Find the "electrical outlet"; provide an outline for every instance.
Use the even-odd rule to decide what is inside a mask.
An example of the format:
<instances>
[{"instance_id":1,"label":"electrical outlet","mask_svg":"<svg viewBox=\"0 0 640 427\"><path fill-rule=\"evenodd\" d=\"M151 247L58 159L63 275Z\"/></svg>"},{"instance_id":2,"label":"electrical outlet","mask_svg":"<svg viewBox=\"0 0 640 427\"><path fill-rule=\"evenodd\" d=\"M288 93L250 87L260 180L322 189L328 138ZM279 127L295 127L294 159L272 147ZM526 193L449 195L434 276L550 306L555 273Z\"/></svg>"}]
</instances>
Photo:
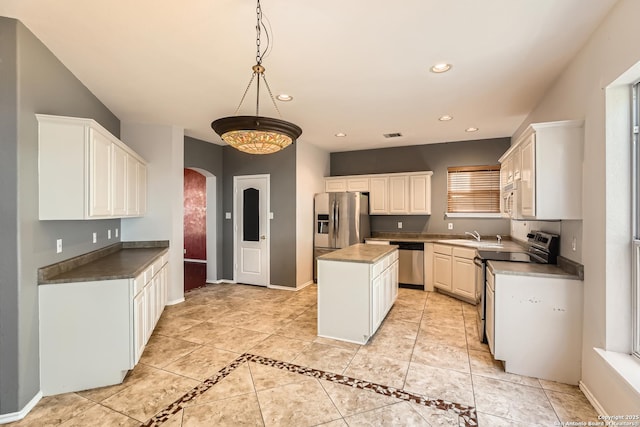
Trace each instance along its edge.
<instances>
[{"instance_id":1,"label":"electrical outlet","mask_svg":"<svg viewBox=\"0 0 640 427\"><path fill-rule=\"evenodd\" d=\"M108 239L111 239L111 229L108 229L108 231L107 235Z\"/></svg>"},{"instance_id":2,"label":"electrical outlet","mask_svg":"<svg viewBox=\"0 0 640 427\"><path fill-rule=\"evenodd\" d=\"M57 239L56 242L56 253L62 253L62 239Z\"/></svg>"},{"instance_id":3,"label":"electrical outlet","mask_svg":"<svg viewBox=\"0 0 640 427\"><path fill-rule=\"evenodd\" d=\"M574 236L573 235L572 242L572 250L575 251L577 250L577 238Z\"/></svg>"},{"instance_id":4,"label":"electrical outlet","mask_svg":"<svg viewBox=\"0 0 640 427\"><path fill-rule=\"evenodd\" d=\"M453 228L453 223L449 223L447 224L448 230L453 230L454 226Z\"/></svg>"},{"instance_id":5,"label":"electrical outlet","mask_svg":"<svg viewBox=\"0 0 640 427\"><path fill-rule=\"evenodd\" d=\"M231 212L225 212L225 219L231 219Z\"/></svg>"},{"instance_id":6,"label":"electrical outlet","mask_svg":"<svg viewBox=\"0 0 640 427\"><path fill-rule=\"evenodd\" d=\"M93 243L97 243L97 234L98 233L94 232L93 231L92 238Z\"/></svg>"},{"instance_id":7,"label":"electrical outlet","mask_svg":"<svg viewBox=\"0 0 640 427\"><path fill-rule=\"evenodd\" d=\"M397 224L397 228L400 229L402 229L403 225L401 221L400 220Z\"/></svg>"},{"instance_id":8,"label":"electrical outlet","mask_svg":"<svg viewBox=\"0 0 640 427\"><path fill-rule=\"evenodd\" d=\"M119 236L119 230L117 227L115 230L115 237L118 238Z\"/></svg>"}]
</instances>

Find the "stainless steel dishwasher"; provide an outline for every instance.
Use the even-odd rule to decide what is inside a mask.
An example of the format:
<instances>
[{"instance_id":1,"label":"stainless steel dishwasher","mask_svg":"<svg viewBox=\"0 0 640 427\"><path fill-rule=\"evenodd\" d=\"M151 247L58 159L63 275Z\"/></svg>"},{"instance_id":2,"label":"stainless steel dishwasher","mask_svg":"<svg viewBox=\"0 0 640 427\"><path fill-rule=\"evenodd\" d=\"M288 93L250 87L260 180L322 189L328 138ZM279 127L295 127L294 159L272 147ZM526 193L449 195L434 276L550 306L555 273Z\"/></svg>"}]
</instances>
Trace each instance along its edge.
<instances>
[{"instance_id":1,"label":"stainless steel dishwasher","mask_svg":"<svg viewBox=\"0 0 640 427\"><path fill-rule=\"evenodd\" d=\"M420 242L405 242L391 241L390 244L399 246L399 285L403 287L424 290L424 243Z\"/></svg>"}]
</instances>

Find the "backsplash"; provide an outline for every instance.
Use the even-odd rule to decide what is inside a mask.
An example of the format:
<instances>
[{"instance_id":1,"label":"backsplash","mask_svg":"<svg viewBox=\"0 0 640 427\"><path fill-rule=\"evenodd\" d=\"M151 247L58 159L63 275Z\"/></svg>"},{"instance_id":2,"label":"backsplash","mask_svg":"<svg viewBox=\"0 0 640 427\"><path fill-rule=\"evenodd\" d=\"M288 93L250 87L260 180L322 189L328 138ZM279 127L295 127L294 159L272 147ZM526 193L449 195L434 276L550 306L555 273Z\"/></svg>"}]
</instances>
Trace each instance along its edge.
<instances>
[{"instance_id":1,"label":"backsplash","mask_svg":"<svg viewBox=\"0 0 640 427\"><path fill-rule=\"evenodd\" d=\"M513 220L511 223L511 238L519 241L526 242L527 240L527 235L531 230L544 231L550 233L561 235L561 221L545 221Z\"/></svg>"}]
</instances>

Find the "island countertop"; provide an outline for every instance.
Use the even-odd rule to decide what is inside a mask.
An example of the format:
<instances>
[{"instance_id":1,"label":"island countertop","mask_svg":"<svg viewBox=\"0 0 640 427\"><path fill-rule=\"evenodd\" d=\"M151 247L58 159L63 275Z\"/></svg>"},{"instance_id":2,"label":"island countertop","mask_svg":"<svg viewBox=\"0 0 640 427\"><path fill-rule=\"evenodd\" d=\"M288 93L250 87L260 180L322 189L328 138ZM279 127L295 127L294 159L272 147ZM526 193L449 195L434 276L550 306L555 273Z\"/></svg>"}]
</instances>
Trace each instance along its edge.
<instances>
[{"instance_id":1,"label":"island countertop","mask_svg":"<svg viewBox=\"0 0 640 427\"><path fill-rule=\"evenodd\" d=\"M347 262L366 263L373 264L388 254L391 253L399 247L396 245L385 245L365 244L359 243L318 257L318 260L336 261Z\"/></svg>"},{"instance_id":2,"label":"island countertop","mask_svg":"<svg viewBox=\"0 0 640 427\"><path fill-rule=\"evenodd\" d=\"M168 241L154 241L150 242L120 242L101 249L48 266L40 268L38 272L38 285L122 279L133 278L142 272L159 256L168 250Z\"/></svg>"}]
</instances>

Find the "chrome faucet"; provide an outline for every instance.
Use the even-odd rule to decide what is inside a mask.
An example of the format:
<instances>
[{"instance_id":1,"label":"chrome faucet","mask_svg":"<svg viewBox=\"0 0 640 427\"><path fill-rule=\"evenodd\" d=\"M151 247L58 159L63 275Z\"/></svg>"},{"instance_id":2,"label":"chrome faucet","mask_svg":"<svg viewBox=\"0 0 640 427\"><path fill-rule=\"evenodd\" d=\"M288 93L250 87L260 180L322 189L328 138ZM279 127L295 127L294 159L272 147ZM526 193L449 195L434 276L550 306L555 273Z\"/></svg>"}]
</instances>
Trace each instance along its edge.
<instances>
[{"instance_id":1,"label":"chrome faucet","mask_svg":"<svg viewBox=\"0 0 640 427\"><path fill-rule=\"evenodd\" d=\"M496 234L498 244L501 244L502 236L498 234L497 236Z\"/></svg>"},{"instance_id":2,"label":"chrome faucet","mask_svg":"<svg viewBox=\"0 0 640 427\"><path fill-rule=\"evenodd\" d=\"M466 231L465 234L473 237L479 242L481 239L481 237L479 233L478 232L474 230L473 232Z\"/></svg>"}]
</instances>

